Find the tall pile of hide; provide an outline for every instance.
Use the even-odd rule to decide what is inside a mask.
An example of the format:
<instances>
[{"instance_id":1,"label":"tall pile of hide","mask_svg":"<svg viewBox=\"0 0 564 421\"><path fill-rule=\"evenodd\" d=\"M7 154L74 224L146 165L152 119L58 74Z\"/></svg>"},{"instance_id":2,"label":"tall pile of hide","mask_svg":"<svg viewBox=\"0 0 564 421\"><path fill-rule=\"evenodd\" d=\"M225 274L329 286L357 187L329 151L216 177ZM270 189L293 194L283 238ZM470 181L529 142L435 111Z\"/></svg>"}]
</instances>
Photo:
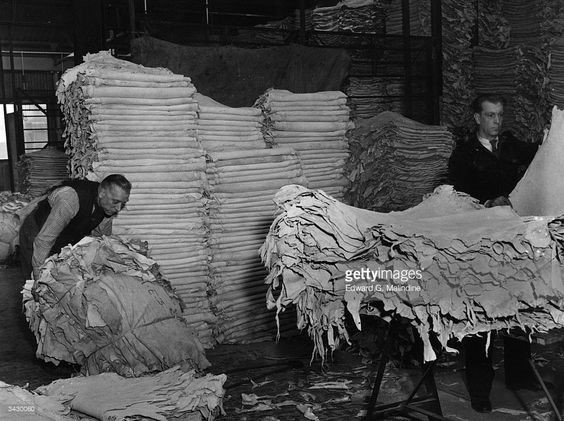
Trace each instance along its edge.
<instances>
[{"instance_id":1,"label":"tall pile of hide","mask_svg":"<svg viewBox=\"0 0 564 421\"><path fill-rule=\"evenodd\" d=\"M267 288L264 284L266 272L260 260L259 249L264 242L276 210L273 197L280 187L289 184L306 183L297 154L291 148L274 148L237 151L208 152L207 177L209 181L209 221L210 273L211 279L208 293L211 308L217 318L215 336L220 343L255 341L262 339L271 339L273 334L273 319L263 303Z\"/></svg>"},{"instance_id":2,"label":"tall pile of hide","mask_svg":"<svg viewBox=\"0 0 564 421\"><path fill-rule=\"evenodd\" d=\"M236 108L223 105L206 96L196 93L194 97L198 104L197 133L197 137L203 148L207 151L235 150L265 148L266 146L261 132L262 122L262 114L259 109L251 107L244 107Z\"/></svg>"},{"instance_id":3,"label":"tall pile of hide","mask_svg":"<svg viewBox=\"0 0 564 421\"><path fill-rule=\"evenodd\" d=\"M489 49L481 47L475 47L473 53L474 75L474 86L477 94L494 92L500 94L509 99L515 96L517 87L516 85L519 50L516 47L504 49ZM515 118L515 104L509 103L504 109L503 122L504 128L514 130L520 139L522 137L522 130L518 130Z\"/></svg>"},{"instance_id":4,"label":"tall pile of hide","mask_svg":"<svg viewBox=\"0 0 564 421\"><path fill-rule=\"evenodd\" d=\"M391 112L384 112L372 118L357 120L355 129L349 133L350 156L346 166L346 172L350 184L345 196L346 202L356 207L380 211L402 210L420 203L424 195L433 191L435 187L445 182L448 170L448 161L454 146L452 136L446 127L427 125L411 120L399 114Z\"/></svg>"},{"instance_id":5,"label":"tall pile of hide","mask_svg":"<svg viewBox=\"0 0 564 421\"><path fill-rule=\"evenodd\" d=\"M205 292L198 292L208 279L207 254L205 239L206 230L202 213L204 208L205 166L204 153L196 139L196 113L199 106L193 97L195 89L189 78L174 74L166 69L145 67L114 58L106 52L85 56L85 63L64 72L56 93L66 121L65 133L67 153L70 157L70 177L100 180L111 173L124 173L133 186L127 207L114 222L113 233L129 238L141 238L149 242L151 256L161 264L163 273L187 303L198 303L198 307L187 307L186 319L196 329L205 345L212 342L210 322L214 319L208 307Z\"/></svg>"},{"instance_id":6,"label":"tall pile of hide","mask_svg":"<svg viewBox=\"0 0 564 421\"><path fill-rule=\"evenodd\" d=\"M104 373L93 376L79 376L68 379L56 380L50 384L37 389L44 399L70 406L72 410L99 420L128 420L132 419L161 420L212 421L223 411L222 404L224 393L223 385L226 380L226 374L198 376L194 370L186 372L176 366L165 371L149 376L145 376L132 379L122 377L114 373Z\"/></svg>"},{"instance_id":7,"label":"tall pile of hide","mask_svg":"<svg viewBox=\"0 0 564 421\"><path fill-rule=\"evenodd\" d=\"M430 2L418 0L410 0L409 3L410 25L410 34L417 36L430 36L431 32L431 11ZM402 1L388 0L386 7L386 34L400 35L403 33L402 10Z\"/></svg>"},{"instance_id":8,"label":"tall pile of hide","mask_svg":"<svg viewBox=\"0 0 564 421\"><path fill-rule=\"evenodd\" d=\"M435 354L429 340L429 333L433 331L444 348L451 337L461 338L474 333L518 326L531 331L543 331L564 325L564 285L561 272L563 221L539 217L522 219L509 207L484 208L466 195L459 195L449 186L442 186L419 205L403 212L377 213L344 205L324 193L299 186L285 186L275 197L280 211L261 250L263 260L270 273L267 279L269 286L268 306L280 311L294 303L296 307L299 327L307 330L314 342L316 352L325 357L327 346L333 350L340 341L349 339L345 323L345 311L350 313L360 330L360 311L387 317L397 315L408 319L418 331L425 345L425 361L434 360ZM382 303L381 313L375 302Z\"/></svg>"},{"instance_id":9,"label":"tall pile of hide","mask_svg":"<svg viewBox=\"0 0 564 421\"><path fill-rule=\"evenodd\" d=\"M512 45L521 45L538 46L541 42L541 16L540 12L543 1L532 3L526 0L514 0L508 1L506 0L502 2L502 14L507 21L510 27L510 39Z\"/></svg>"},{"instance_id":10,"label":"tall pile of hide","mask_svg":"<svg viewBox=\"0 0 564 421\"><path fill-rule=\"evenodd\" d=\"M443 124L449 127L458 127L467 125L471 119L471 113L469 105L474 97L472 75L472 60L473 30L476 18L476 11L474 3L461 0L454 0L442 3L442 29L443 93L441 114Z\"/></svg>"},{"instance_id":11,"label":"tall pile of hide","mask_svg":"<svg viewBox=\"0 0 564 421\"><path fill-rule=\"evenodd\" d=\"M544 19L541 13L544 7L543 2L530 3L524 0L512 1L490 1L480 0L478 12L479 29L476 40L479 47L474 49L474 73L475 89L477 93L502 93L508 101L504 115L504 128L513 131L521 140L538 141L542 138L542 132L548 120L547 85L547 50L542 48L543 40L541 23Z\"/></svg>"},{"instance_id":12,"label":"tall pile of hide","mask_svg":"<svg viewBox=\"0 0 564 421\"><path fill-rule=\"evenodd\" d=\"M349 109L346 105L347 98L345 94L339 91L295 94L285 90L270 89L258 99L255 105L263 110L265 117L263 132L266 141L276 146L289 146L296 150L302 164L303 171L311 188L319 188L339 198L343 198L343 190L347 183L343 170L345 160L348 156L348 147L345 134L353 126L349 119Z\"/></svg>"},{"instance_id":13,"label":"tall pile of hide","mask_svg":"<svg viewBox=\"0 0 564 421\"><path fill-rule=\"evenodd\" d=\"M132 378L125 378L114 373L105 373L89 376L76 376L69 379L61 379L40 387L32 392L14 385L10 385L0 381L0 418L6 420L24 419L28 421L42 420L53 421L75 421L83 418L102 420L122 420L137 419L166 420L181 419L185 421L211 421L222 412L222 404L224 393L223 385L226 380L226 374L198 376L194 370L184 372L178 366L154 375ZM20 413L14 417L14 407L27 408L31 411L27 416Z\"/></svg>"},{"instance_id":14,"label":"tall pile of hide","mask_svg":"<svg viewBox=\"0 0 564 421\"><path fill-rule=\"evenodd\" d=\"M347 32L366 33L384 33L385 29L385 9L379 0L342 0L333 6L315 7L312 13L313 29L317 31Z\"/></svg>"},{"instance_id":15,"label":"tall pile of hide","mask_svg":"<svg viewBox=\"0 0 564 421\"><path fill-rule=\"evenodd\" d=\"M549 72L550 86L550 98L551 102L561 108L564 108L564 77L562 77L562 72L564 68L564 37L560 37L553 42L551 46L551 60Z\"/></svg>"},{"instance_id":16,"label":"tall pile of hide","mask_svg":"<svg viewBox=\"0 0 564 421\"><path fill-rule=\"evenodd\" d=\"M42 195L51 187L59 184L68 178L67 165L68 158L65 153L52 146L48 146L38 151L32 152L22 155L18 163L18 169L20 186L20 190L24 193L36 196Z\"/></svg>"},{"instance_id":17,"label":"tall pile of hide","mask_svg":"<svg viewBox=\"0 0 564 421\"><path fill-rule=\"evenodd\" d=\"M29 203L29 197L20 193L13 193L5 191L7 192L0 192L0 262L3 262L15 252L15 248L18 243L18 235L21 223L21 220L17 212Z\"/></svg>"},{"instance_id":18,"label":"tall pile of hide","mask_svg":"<svg viewBox=\"0 0 564 421\"><path fill-rule=\"evenodd\" d=\"M49 258L42 268L40 278L24 290L24 305L27 319L38 343L37 357L57 364L62 361L81 365L85 373L115 372L126 377L135 377L147 373L164 370L181 364L190 369L203 369L210 365L204 355L202 345L182 316L181 300L175 295L169 283L163 279L155 262L143 254L140 246L111 237L95 238L87 237L74 246L66 246L60 253Z\"/></svg>"}]
</instances>

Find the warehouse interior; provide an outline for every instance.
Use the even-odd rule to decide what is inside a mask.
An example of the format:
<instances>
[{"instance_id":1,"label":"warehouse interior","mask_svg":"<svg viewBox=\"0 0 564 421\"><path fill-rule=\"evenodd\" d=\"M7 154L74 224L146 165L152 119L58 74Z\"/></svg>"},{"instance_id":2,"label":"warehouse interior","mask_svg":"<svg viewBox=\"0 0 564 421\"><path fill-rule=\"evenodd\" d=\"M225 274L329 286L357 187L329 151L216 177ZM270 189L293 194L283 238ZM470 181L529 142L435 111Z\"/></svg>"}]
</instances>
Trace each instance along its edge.
<instances>
[{"instance_id":1,"label":"warehouse interior","mask_svg":"<svg viewBox=\"0 0 564 421\"><path fill-rule=\"evenodd\" d=\"M564 43L564 5L558 0L277 0L0 0L0 289L0 420L176 419L181 420L421 420L560 420L563 400L564 240L562 181L564 76L560 70ZM483 196L453 177L453 158L469 144L472 138L503 163L501 144L515 140L531 153L525 166L512 154L507 162L519 169L514 184L501 194ZM32 218L39 238L52 223L62 182L77 194L69 232L60 226L37 266L38 242L25 243ZM529 383L508 387L514 365ZM484 356L485 372L470 367L473 352ZM500 132L483 142L488 117ZM486 116L484 102L502 108L499 115ZM98 236L102 222L110 220L112 236ZM92 225L78 226L85 207ZM481 190L503 181L489 175ZM101 199L114 199L111 215ZM474 382L486 391L477 401Z\"/></svg>"}]
</instances>

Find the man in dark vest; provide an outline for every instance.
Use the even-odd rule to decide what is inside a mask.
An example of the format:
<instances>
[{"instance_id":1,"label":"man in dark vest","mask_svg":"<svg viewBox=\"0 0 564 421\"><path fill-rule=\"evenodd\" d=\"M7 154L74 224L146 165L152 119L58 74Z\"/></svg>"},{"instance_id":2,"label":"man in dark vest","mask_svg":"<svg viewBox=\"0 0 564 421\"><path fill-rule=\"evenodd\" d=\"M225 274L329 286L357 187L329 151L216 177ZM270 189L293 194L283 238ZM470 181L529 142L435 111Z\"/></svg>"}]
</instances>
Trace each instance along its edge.
<instances>
[{"instance_id":1,"label":"man in dark vest","mask_svg":"<svg viewBox=\"0 0 564 421\"><path fill-rule=\"evenodd\" d=\"M112 219L123 209L129 198L131 184L123 175L113 174L106 177L101 183L84 180L76 180L66 181L61 185L53 188L48 194L26 218L23 223L20 230L20 258L23 274L28 277L33 272L34 278L38 279L40 267L48 257L59 252L64 247L70 244L75 244L88 235L98 236L111 234L111 227Z\"/></svg>"},{"instance_id":2,"label":"man in dark vest","mask_svg":"<svg viewBox=\"0 0 564 421\"><path fill-rule=\"evenodd\" d=\"M476 198L487 207L511 205L508 196L522 176L535 155L538 145L517 140L510 132L501 132L505 102L504 98L498 95L488 94L479 96L472 104L477 129L475 133L471 133L467 141L458 145L452 154L449 164L450 179L456 190L467 193ZM491 356L493 340L493 333L488 350L486 333L465 337L462 342L465 356L467 385L471 400L471 407L479 412L490 412L492 408L490 398L494 373ZM504 362L506 387L513 389L535 389L539 386L529 366L530 346L528 342L504 336Z\"/></svg>"}]
</instances>

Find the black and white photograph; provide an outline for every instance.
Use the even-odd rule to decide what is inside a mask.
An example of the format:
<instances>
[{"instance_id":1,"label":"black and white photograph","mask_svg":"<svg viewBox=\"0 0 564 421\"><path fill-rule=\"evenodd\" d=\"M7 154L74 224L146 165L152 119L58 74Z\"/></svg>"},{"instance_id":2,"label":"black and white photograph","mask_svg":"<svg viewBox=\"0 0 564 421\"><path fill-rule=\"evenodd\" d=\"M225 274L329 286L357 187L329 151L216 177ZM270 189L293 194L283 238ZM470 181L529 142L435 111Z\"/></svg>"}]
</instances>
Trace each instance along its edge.
<instances>
[{"instance_id":1,"label":"black and white photograph","mask_svg":"<svg viewBox=\"0 0 564 421\"><path fill-rule=\"evenodd\" d=\"M0 0L0 421L562 421L564 412L564 0Z\"/></svg>"}]
</instances>

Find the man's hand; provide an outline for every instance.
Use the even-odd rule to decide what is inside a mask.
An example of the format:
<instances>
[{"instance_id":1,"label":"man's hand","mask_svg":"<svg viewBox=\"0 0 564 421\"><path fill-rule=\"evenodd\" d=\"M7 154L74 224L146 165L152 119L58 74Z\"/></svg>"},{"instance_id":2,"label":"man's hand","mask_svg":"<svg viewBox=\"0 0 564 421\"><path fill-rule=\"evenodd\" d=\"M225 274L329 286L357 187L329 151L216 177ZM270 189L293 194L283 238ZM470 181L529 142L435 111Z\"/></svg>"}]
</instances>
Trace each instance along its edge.
<instances>
[{"instance_id":1,"label":"man's hand","mask_svg":"<svg viewBox=\"0 0 564 421\"><path fill-rule=\"evenodd\" d=\"M499 206L512 206L511 202L510 201L507 197L503 196L496 197L498 198L487 200L484 205L487 208Z\"/></svg>"}]
</instances>

